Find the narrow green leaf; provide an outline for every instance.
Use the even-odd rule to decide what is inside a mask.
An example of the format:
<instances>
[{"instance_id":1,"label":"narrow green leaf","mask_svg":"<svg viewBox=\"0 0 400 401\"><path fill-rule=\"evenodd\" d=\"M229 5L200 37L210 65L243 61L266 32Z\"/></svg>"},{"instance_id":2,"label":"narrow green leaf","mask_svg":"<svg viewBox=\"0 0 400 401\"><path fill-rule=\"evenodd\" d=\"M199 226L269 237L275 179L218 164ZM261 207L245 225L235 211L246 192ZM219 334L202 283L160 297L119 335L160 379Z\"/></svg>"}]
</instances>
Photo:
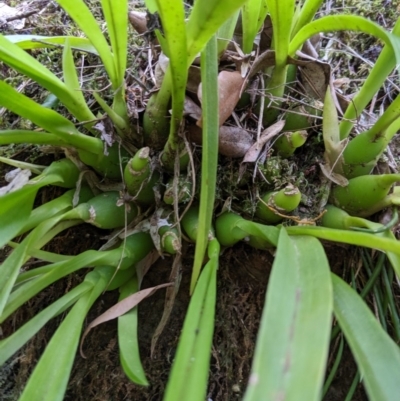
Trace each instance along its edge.
<instances>
[{"instance_id":1,"label":"narrow green leaf","mask_svg":"<svg viewBox=\"0 0 400 401\"><path fill-rule=\"evenodd\" d=\"M208 255L210 259L202 271L189 305L174 361L163 400L166 401L187 400L194 401L204 401L206 394L213 332L216 301L216 277L220 247L217 240L213 238L210 242L208 250Z\"/></svg>"},{"instance_id":2,"label":"narrow green leaf","mask_svg":"<svg viewBox=\"0 0 400 401\"><path fill-rule=\"evenodd\" d=\"M45 132L40 132L25 130L5 130L0 132L0 145L17 144L25 143L41 145L69 146L69 143L56 135Z\"/></svg>"},{"instance_id":3,"label":"narrow green leaf","mask_svg":"<svg viewBox=\"0 0 400 401\"><path fill-rule=\"evenodd\" d=\"M28 185L17 192L9 193L0 197L0 247L1 249L4 245L18 234L20 230L24 227L33 207L33 203L39 186Z\"/></svg>"},{"instance_id":4,"label":"narrow green leaf","mask_svg":"<svg viewBox=\"0 0 400 401\"><path fill-rule=\"evenodd\" d=\"M84 135L77 130L72 122L55 111L42 106L16 90L5 82L0 79L0 104L9 110L29 120L49 132L57 136L64 141L66 145L74 146L81 149L87 149L92 152L101 152L103 147L101 140Z\"/></svg>"},{"instance_id":5,"label":"narrow green leaf","mask_svg":"<svg viewBox=\"0 0 400 401\"><path fill-rule=\"evenodd\" d=\"M391 401L396 399L400 393L400 352L399 348L382 328L374 316L365 303L355 291L336 275L331 274L334 293L334 313L350 347L362 376L370 401Z\"/></svg>"},{"instance_id":6,"label":"narrow green leaf","mask_svg":"<svg viewBox=\"0 0 400 401\"><path fill-rule=\"evenodd\" d=\"M115 66L115 70L117 74L117 79L120 85L124 85L124 79L127 61L128 37L128 20L127 16L128 12L128 4L127 0L102 0L102 4L104 16L107 23L107 31L110 38L111 46L114 57Z\"/></svg>"},{"instance_id":7,"label":"narrow green leaf","mask_svg":"<svg viewBox=\"0 0 400 401\"><path fill-rule=\"evenodd\" d=\"M31 78L52 93L57 96L60 100L75 117L81 121L90 120L95 118L86 104L81 93L76 91L76 87L72 88L64 84L60 79L33 57L16 45L7 40L4 36L0 35L0 60L1 60L19 72Z\"/></svg>"},{"instance_id":8,"label":"narrow green leaf","mask_svg":"<svg viewBox=\"0 0 400 401\"><path fill-rule=\"evenodd\" d=\"M138 308L136 307L118 318L118 340L121 366L130 380L137 384L147 386L148 384L141 362L140 358L138 338L137 328L138 322ZM138 290L138 282L137 277L134 277L121 287L119 301L137 292Z\"/></svg>"},{"instance_id":9,"label":"narrow green leaf","mask_svg":"<svg viewBox=\"0 0 400 401\"><path fill-rule=\"evenodd\" d=\"M280 70L286 67L289 50L289 42L290 44L292 26L295 8L295 0L266 0L273 27L273 40L275 55L276 68Z\"/></svg>"},{"instance_id":10,"label":"narrow green leaf","mask_svg":"<svg viewBox=\"0 0 400 401\"><path fill-rule=\"evenodd\" d=\"M107 273L100 274L96 272L97 278L93 277L93 282L94 286L92 290L86 293L78 300L59 327L51 339L33 372L19 400L20 401L30 401L34 400L49 401L61 401L63 400L78 345L83 324L90 308L105 288L113 273L110 269Z\"/></svg>"},{"instance_id":11,"label":"narrow green leaf","mask_svg":"<svg viewBox=\"0 0 400 401\"><path fill-rule=\"evenodd\" d=\"M305 0L300 10L298 17L296 19L294 27L292 31L292 37L304 26L311 22L314 18L316 13L324 0Z\"/></svg>"},{"instance_id":12,"label":"narrow green leaf","mask_svg":"<svg viewBox=\"0 0 400 401\"><path fill-rule=\"evenodd\" d=\"M196 0L187 24L187 33L188 65L190 65L211 38L228 18L243 5L248 0L221 0L217 1L201 0Z\"/></svg>"},{"instance_id":13,"label":"narrow green leaf","mask_svg":"<svg viewBox=\"0 0 400 401\"><path fill-rule=\"evenodd\" d=\"M387 252L392 252L400 256L400 249L399 242L389 238L385 238L371 234L360 232L350 231L312 226L314 227L300 226L294 226L290 227L287 227L287 232L291 235L309 235L318 238L343 243L367 247Z\"/></svg>"},{"instance_id":14,"label":"narrow green leaf","mask_svg":"<svg viewBox=\"0 0 400 401\"><path fill-rule=\"evenodd\" d=\"M382 40L393 52L398 64L400 64L400 38L388 32L377 24L363 17L351 15L335 15L323 17L304 26L295 36L290 43L289 54L290 56L294 56L296 52L307 39L316 34L322 32L338 31L343 30L349 31L362 32L376 37Z\"/></svg>"},{"instance_id":15,"label":"narrow green leaf","mask_svg":"<svg viewBox=\"0 0 400 401\"><path fill-rule=\"evenodd\" d=\"M68 89L74 93L74 107L81 111L81 116L84 116L86 120L91 121L96 120L95 115L91 111L85 100L78 78L74 61L69 41L69 39L66 39L65 44L63 51L62 62L63 76L65 84Z\"/></svg>"},{"instance_id":16,"label":"narrow green leaf","mask_svg":"<svg viewBox=\"0 0 400 401\"><path fill-rule=\"evenodd\" d=\"M256 36L264 22L265 18L267 14L267 0L249 0L243 5L242 10L243 41L242 49L245 54L250 54L253 48L253 43Z\"/></svg>"},{"instance_id":17,"label":"narrow green leaf","mask_svg":"<svg viewBox=\"0 0 400 401\"><path fill-rule=\"evenodd\" d=\"M194 262L191 281L190 292L193 293L201 268L208 241L214 205L216 186L216 177L218 161L218 134L219 130L218 111L218 67L216 38L214 36L207 45L201 56L202 99L202 121L203 125L202 140L202 160L201 181L200 198L199 221Z\"/></svg>"},{"instance_id":18,"label":"narrow green leaf","mask_svg":"<svg viewBox=\"0 0 400 401\"><path fill-rule=\"evenodd\" d=\"M323 383L328 352L333 301L329 265L322 246L319 241L311 237L290 238L283 227L281 229L277 251L268 285L265 305L253 360L252 370L244 401L284 399L288 401L319 401Z\"/></svg>"},{"instance_id":19,"label":"narrow green leaf","mask_svg":"<svg viewBox=\"0 0 400 401\"><path fill-rule=\"evenodd\" d=\"M172 117L170 129L170 139L174 138L173 149L176 145L177 131L182 118L186 86L188 74L188 67L190 66L185 64L184 60L187 60L187 51L186 29L183 2L180 0L171 0L167 2L161 0L157 0L158 11L161 17L163 25L163 30L167 44L172 80Z\"/></svg>"},{"instance_id":20,"label":"narrow green leaf","mask_svg":"<svg viewBox=\"0 0 400 401\"><path fill-rule=\"evenodd\" d=\"M72 2L69 0L57 0L57 2L68 14L85 34L96 49L101 59L113 85L113 89L118 89L119 85L121 84L118 79L118 74L115 63L114 57L97 21L84 1L80 0L76 0Z\"/></svg>"},{"instance_id":21,"label":"narrow green leaf","mask_svg":"<svg viewBox=\"0 0 400 401\"><path fill-rule=\"evenodd\" d=\"M70 36L59 36L51 37L36 35L6 35L5 38L11 42L17 44L21 49L28 50L41 48L54 47L53 45L63 45L68 38L70 45L73 49L82 51L98 55L98 53L91 43L87 38L82 38Z\"/></svg>"},{"instance_id":22,"label":"narrow green leaf","mask_svg":"<svg viewBox=\"0 0 400 401\"><path fill-rule=\"evenodd\" d=\"M393 56L392 49L387 44L380 54L373 67L366 78L361 88L349 104L340 124L340 129L341 139L347 138L357 118L365 108L387 78L396 65L396 60ZM399 36L400 32L400 17L396 23L392 33L395 35Z\"/></svg>"},{"instance_id":23,"label":"narrow green leaf","mask_svg":"<svg viewBox=\"0 0 400 401\"><path fill-rule=\"evenodd\" d=\"M67 309L79 298L94 286L88 282L83 282L37 314L9 337L0 341L0 366L16 352L44 326L47 322Z\"/></svg>"}]
</instances>

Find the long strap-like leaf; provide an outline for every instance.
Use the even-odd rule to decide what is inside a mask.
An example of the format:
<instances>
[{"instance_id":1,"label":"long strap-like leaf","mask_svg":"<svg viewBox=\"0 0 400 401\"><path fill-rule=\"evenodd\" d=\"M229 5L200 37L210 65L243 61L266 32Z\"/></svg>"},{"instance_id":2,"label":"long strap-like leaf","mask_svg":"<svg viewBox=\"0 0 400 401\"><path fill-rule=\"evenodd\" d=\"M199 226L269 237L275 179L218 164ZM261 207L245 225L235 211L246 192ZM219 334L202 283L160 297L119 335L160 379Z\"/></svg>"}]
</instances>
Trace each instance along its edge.
<instances>
[{"instance_id":1,"label":"long strap-like leaf","mask_svg":"<svg viewBox=\"0 0 400 401\"><path fill-rule=\"evenodd\" d=\"M400 394L400 349L383 329L365 303L357 293L340 278L332 273L332 279L334 295L334 313L345 336L362 376L370 401L392 401L398 399Z\"/></svg>"},{"instance_id":2,"label":"long strap-like leaf","mask_svg":"<svg viewBox=\"0 0 400 401\"><path fill-rule=\"evenodd\" d=\"M271 401L281 399L287 401L319 401L323 382L328 351L332 309L333 304L329 265L322 246L317 239L305 236L293 238L287 235L286 230L282 228L280 234L276 256L269 281L263 314L253 361L252 371L244 401Z\"/></svg>"}]
</instances>

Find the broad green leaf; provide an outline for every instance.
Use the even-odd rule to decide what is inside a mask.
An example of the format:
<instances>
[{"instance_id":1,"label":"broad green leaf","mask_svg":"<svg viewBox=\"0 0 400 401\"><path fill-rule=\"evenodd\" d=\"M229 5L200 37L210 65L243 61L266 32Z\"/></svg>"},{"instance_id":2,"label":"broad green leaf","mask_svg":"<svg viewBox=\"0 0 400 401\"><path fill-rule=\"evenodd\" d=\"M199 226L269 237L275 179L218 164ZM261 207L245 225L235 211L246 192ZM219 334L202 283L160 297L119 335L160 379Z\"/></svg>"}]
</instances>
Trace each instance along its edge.
<instances>
[{"instance_id":1,"label":"broad green leaf","mask_svg":"<svg viewBox=\"0 0 400 401\"><path fill-rule=\"evenodd\" d=\"M188 65L190 65L211 38L231 15L242 6L248 0L221 0L217 1L201 0L196 0L187 24L187 33Z\"/></svg>"},{"instance_id":2,"label":"broad green leaf","mask_svg":"<svg viewBox=\"0 0 400 401\"><path fill-rule=\"evenodd\" d=\"M118 340L121 365L128 378L137 384L146 386L148 383L140 359L138 337L137 327L138 323L138 308L136 307L118 318ZM136 276L120 288L120 296L119 301L138 291L138 281Z\"/></svg>"},{"instance_id":3,"label":"broad green leaf","mask_svg":"<svg viewBox=\"0 0 400 401\"><path fill-rule=\"evenodd\" d=\"M331 274L334 293L334 312L340 326L344 334L361 373L366 390L371 401L391 401L396 399L400 393L400 352L399 348L382 328L373 314L369 309L365 303L355 291L336 275Z\"/></svg>"},{"instance_id":4,"label":"broad green leaf","mask_svg":"<svg viewBox=\"0 0 400 401\"><path fill-rule=\"evenodd\" d=\"M62 401L68 382L83 325L88 311L95 301L101 294L105 288L113 273L111 269L101 273L97 273L92 279L94 286L92 290L84 294L76 303L61 324L51 339L28 381L28 382L18 401L30 401L34 400L49 401Z\"/></svg>"},{"instance_id":5,"label":"broad green leaf","mask_svg":"<svg viewBox=\"0 0 400 401\"><path fill-rule=\"evenodd\" d=\"M250 54L253 48L253 43L255 38L264 22L265 18L267 14L267 0L249 0L242 6L242 15L243 37L243 42L242 49L245 54Z\"/></svg>"},{"instance_id":6,"label":"broad green leaf","mask_svg":"<svg viewBox=\"0 0 400 401\"><path fill-rule=\"evenodd\" d=\"M86 281L71 290L59 299L54 302L37 314L10 336L5 339L0 341L0 366L16 352L42 328L47 322L67 309L79 298L93 287L92 283Z\"/></svg>"},{"instance_id":7,"label":"broad green leaf","mask_svg":"<svg viewBox=\"0 0 400 401\"><path fill-rule=\"evenodd\" d=\"M192 274L190 292L193 293L201 268L208 241L212 218L215 198L217 169L218 163L218 134L219 130L218 101L218 67L216 38L214 36L207 45L201 56L202 99L202 162L201 179L200 198L199 221L195 253L195 257Z\"/></svg>"},{"instance_id":8,"label":"broad green leaf","mask_svg":"<svg viewBox=\"0 0 400 401\"><path fill-rule=\"evenodd\" d=\"M400 38L388 32L377 24L363 17L351 15L336 15L323 17L306 25L295 35L290 44L289 51L289 55L293 57L295 53L307 39L316 34L322 32L327 32L345 30L349 30L357 32L362 32L376 37L382 40L393 52L398 64L400 64Z\"/></svg>"},{"instance_id":9,"label":"broad green leaf","mask_svg":"<svg viewBox=\"0 0 400 401\"><path fill-rule=\"evenodd\" d=\"M124 79L127 61L128 41L128 20L127 16L128 12L128 4L127 0L101 0L104 15L107 25L107 31L110 38L111 46L114 58L115 68L117 75L117 79L120 85L124 85Z\"/></svg>"},{"instance_id":10,"label":"broad green leaf","mask_svg":"<svg viewBox=\"0 0 400 401\"><path fill-rule=\"evenodd\" d=\"M57 2L69 15L84 33L96 49L112 82L113 87L116 91L121 84L116 66L115 57L111 51L109 45L106 40L98 23L84 1L80 0L76 0L72 2L69 0L57 0Z\"/></svg>"},{"instance_id":11,"label":"broad green leaf","mask_svg":"<svg viewBox=\"0 0 400 401\"><path fill-rule=\"evenodd\" d=\"M28 185L18 191L9 193L0 197L0 249L9 241L16 236L25 225L33 207L33 203L39 186L37 185L34 186ZM5 280L4 276L1 280Z\"/></svg>"},{"instance_id":12,"label":"broad green leaf","mask_svg":"<svg viewBox=\"0 0 400 401\"><path fill-rule=\"evenodd\" d=\"M244 401L274 400L281 399L288 401L319 401L323 383L329 347L333 301L329 265L322 246L315 238L305 236L294 238L289 237L284 228L281 228L278 246L268 285L265 304L253 359L252 369Z\"/></svg>"},{"instance_id":13,"label":"broad green leaf","mask_svg":"<svg viewBox=\"0 0 400 401\"><path fill-rule=\"evenodd\" d=\"M59 36L51 37L36 35L5 35L4 37L11 42L17 44L21 49L28 50L42 48L53 47L53 45L64 45L67 38L70 44L73 49L82 51L98 55L98 53L91 43L87 38L83 38L71 36Z\"/></svg>"},{"instance_id":14,"label":"broad green leaf","mask_svg":"<svg viewBox=\"0 0 400 401\"><path fill-rule=\"evenodd\" d=\"M386 45L380 54L373 67L369 73L360 90L354 97L347 108L340 125L340 131L341 139L347 138L357 118L375 95L396 65L396 60L393 56L392 50L390 46ZM399 36L400 32L400 17L393 28L393 34Z\"/></svg>"},{"instance_id":15,"label":"broad green leaf","mask_svg":"<svg viewBox=\"0 0 400 401\"><path fill-rule=\"evenodd\" d=\"M0 60L1 60L19 72L31 78L45 88L57 96L60 100L75 117L82 121L94 119L94 116L86 104L81 93L76 91L76 88L72 88L66 85L49 70L38 61L18 46L7 40L4 36L0 35Z\"/></svg>"},{"instance_id":16,"label":"broad green leaf","mask_svg":"<svg viewBox=\"0 0 400 401\"><path fill-rule=\"evenodd\" d=\"M189 305L174 361L163 400L166 401L187 400L194 401L204 401L206 394L214 324L214 320L216 303L216 277L220 247L217 240L214 239L210 241L208 249L208 255L210 259L202 271Z\"/></svg>"},{"instance_id":17,"label":"broad green leaf","mask_svg":"<svg viewBox=\"0 0 400 401\"><path fill-rule=\"evenodd\" d=\"M42 106L17 91L5 82L0 79L0 104L9 110L29 120L49 132L57 136L64 141L65 145L73 146L79 149L86 149L92 152L101 152L103 147L101 140L84 135L77 130L72 122L55 111Z\"/></svg>"}]
</instances>

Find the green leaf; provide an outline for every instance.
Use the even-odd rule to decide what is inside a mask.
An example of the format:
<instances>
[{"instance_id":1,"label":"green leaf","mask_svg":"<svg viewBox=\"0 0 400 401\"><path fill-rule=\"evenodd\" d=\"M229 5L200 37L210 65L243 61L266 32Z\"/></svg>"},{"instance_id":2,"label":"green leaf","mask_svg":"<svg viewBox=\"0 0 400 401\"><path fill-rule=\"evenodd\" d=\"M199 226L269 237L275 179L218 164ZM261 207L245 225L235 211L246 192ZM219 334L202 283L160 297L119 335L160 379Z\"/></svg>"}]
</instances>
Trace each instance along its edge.
<instances>
[{"instance_id":1,"label":"green leaf","mask_svg":"<svg viewBox=\"0 0 400 401\"><path fill-rule=\"evenodd\" d=\"M203 0L196 0L187 24L187 33L188 65L190 65L211 38L231 15L242 6L247 0L221 0L217 1Z\"/></svg>"},{"instance_id":2,"label":"green leaf","mask_svg":"<svg viewBox=\"0 0 400 401\"><path fill-rule=\"evenodd\" d=\"M400 249L399 242L393 239L380 237L375 235L361 232L350 231L312 226L314 227L300 226L294 226L290 227L287 227L287 232L291 235L309 235L318 238L331 241L367 247L387 252L392 252L400 256Z\"/></svg>"},{"instance_id":3,"label":"green leaf","mask_svg":"<svg viewBox=\"0 0 400 401\"><path fill-rule=\"evenodd\" d=\"M84 111L84 113L81 113L83 118L84 115L86 120L96 120L95 115L91 111L85 100L78 78L74 61L69 41L70 40L66 39L62 58L62 62L63 76L65 84L68 89L74 93L74 106L79 110Z\"/></svg>"},{"instance_id":4,"label":"green leaf","mask_svg":"<svg viewBox=\"0 0 400 401\"><path fill-rule=\"evenodd\" d=\"M0 249L9 241L16 236L23 227L24 227L33 207L33 203L39 186L27 185L18 191L9 193L0 197Z\"/></svg>"},{"instance_id":5,"label":"green leaf","mask_svg":"<svg viewBox=\"0 0 400 401\"><path fill-rule=\"evenodd\" d=\"M201 179L200 198L199 221L195 253L195 257L192 274L190 292L192 293L195 287L201 268L205 252L207 246L214 206L216 186L216 180L218 161L218 134L219 130L218 101L218 67L216 38L214 36L207 45L201 56L202 99L202 122L203 126L202 137L202 162Z\"/></svg>"},{"instance_id":6,"label":"green leaf","mask_svg":"<svg viewBox=\"0 0 400 401\"><path fill-rule=\"evenodd\" d=\"M21 73L29 77L51 92L56 95L72 114L81 121L90 120L95 118L86 104L81 93L76 91L76 87L72 88L66 85L50 71L34 58L18 46L7 40L4 36L0 35L0 60L7 64ZM6 103L4 106L7 107Z\"/></svg>"},{"instance_id":7,"label":"green leaf","mask_svg":"<svg viewBox=\"0 0 400 401\"><path fill-rule=\"evenodd\" d=\"M250 54L253 48L253 43L256 36L264 22L268 10L267 7L267 0L249 0L242 6L242 15L243 37L243 42L242 49L245 54Z\"/></svg>"},{"instance_id":8,"label":"green leaf","mask_svg":"<svg viewBox=\"0 0 400 401\"><path fill-rule=\"evenodd\" d=\"M290 40L295 7L295 0L266 0L273 27L273 39L275 54L276 68L280 70L286 66Z\"/></svg>"},{"instance_id":9,"label":"green leaf","mask_svg":"<svg viewBox=\"0 0 400 401\"><path fill-rule=\"evenodd\" d=\"M202 401L206 398L207 382L209 370L209 365L214 327L214 321L216 301L216 275L218 267L218 260L220 249L218 241L214 239L209 242L208 255L210 259L202 271L189 305L174 361L163 400L166 401L187 400L194 401Z\"/></svg>"},{"instance_id":10,"label":"green leaf","mask_svg":"<svg viewBox=\"0 0 400 401\"><path fill-rule=\"evenodd\" d=\"M121 84L118 72L116 68L115 58L110 49L110 47L106 40L98 23L95 19L89 8L87 6L82 0L76 0L72 2L69 0L57 0L57 2L68 14L79 27L83 31L97 51L111 80L114 89L116 90Z\"/></svg>"},{"instance_id":11,"label":"green leaf","mask_svg":"<svg viewBox=\"0 0 400 401\"><path fill-rule=\"evenodd\" d=\"M171 0L167 2L161 0L157 0L158 11L162 21L163 29L168 49L169 63L169 68L171 69L172 83L172 122L170 128L170 138L177 138L177 131L182 118L185 94L189 66L183 61L188 59L187 50L186 29L183 2L180 0Z\"/></svg>"},{"instance_id":12,"label":"green leaf","mask_svg":"<svg viewBox=\"0 0 400 401\"><path fill-rule=\"evenodd\" d=\"M365 108L387 78L396 65L396 61L390 46L386 45L380 54L358 93L352 99L347 108L340 125L340 131L341 139L347 138L357 118ZM396 23L392 33L395 35L399 36L400 32L400 17Z\"/></svg>"},{"instance_id":13,"label":"green leaf","mask_svg":"<svg viewBox=\"0 0 400 401\"><path fill-rule=\"evenodd\" d=\"M349 30L357 32L362 32L377 37L386 43L393 52L398 64L400 64L400 38L388 32L377 24L363 17L351 15L335 15L323 17L306 25L295 35L290 44L289 55L293 57L295 53L307 39L318 33L345 30Z\"/></svg>"},{"instance_id":14,"label":"green leaf","mask_svg":"<svg viewBox=\"0 0 400 401\"><path fill-rule=\"evenodd\" d=\"M140 358L138 338L137 328L138 322L138 308L136 307L118 318L118 340L120 355L120 360L123 370L130 380L137 384L147 386L148 384L141 362ZM138 291L138 279L135 277L120 288L120 294L119 301Z\"/></svg>"},{"instance_id":15,"label":"green leaf","mask_svg":"<svg viewBox=\"0 0 400 401\"><path fill-rule=\"evenodd\" d=\"M112 269L106 271L101 274L97 272L92 279L94 286L91 291L84 294L76 303L61 324L51 339L33 372L19 400L20 401L30 401L34 400L49 401L61 401L63 400L78 345L82 327L89 309L104 290L113 273Z\"/></svg>"},{"instance_id":16,"label":"green leaf","mask_svg":"<svg viewBox=\"0 0 400 401\"><path fill-rule=\"evenodd\" d=\"M400 352L399 348L382 328L374 316L365 303L355 291L336 275L332 274L332 279L334 294L334 313L344 334L361 373L366 390L371 401L391 401L397 398L400 393Z\"/></svg>"},{"instance_id":17,"label":"green leaf","mask_svg":"<svg viewBox=\"0 0 400 401\"><path fill-rule=\"evenodd\" d=\"M305 1L301 8L298 16L296 19L294 27L292 31L292 37L299 31L299 29L311 22L314 18L316 13L322 4L323 0L305 0Z\"/></svg>"},{"instance_id":18,"label":"green leaf","mask_svg":"<svg viewBox=\"0 0 400 401\"><path fill-rule=\"evenodd\" d=\"M57 36L51 37L36 35L5 35L4 37L11 42L17 44L21 49L28 50L41 48L54 47L54 45L59 45L63 46L66 40L68 40L70 44L71 48L82 51L98 55L98 53L91 43L87 38L82 38L71 36Z\"/></svg>"},{"instance_id":19,"label":"green leaf","mask_svg":"<svg viewBox=\"0 0 400 401\"><path fill-rule=\"evenodd\" d=\"M329 265L322 246L318 240L308 236L293 238L289 237L283 227L281 229L276 257L274 261L266 295L266 300L254 355L252 369L244 401L285 399L285 401L319 401L323 383L328 353L333 301Z\"/></svg>"},{"instance_id":20,"label":"green leaf","mask_svg":"<svg viewBox=\"0 0 400 401\"><path fill-rule=\"evenodd\" d=\"M0 341L0 366L16 352L42 328L47 322L67 309L79 298L93 287L93 285L87 281L80 284L37 314L9 337Z\"/></svg>"},{"instance_id":21,"label":"green leaf","mask_svg":"<svg viewBox=\"0 0 400 401\"><path fill-rule=\"evenodd\" d=\"M76 147L80 149L88 149L88 151L95 153L102 152L103 146L102 141L82 134L77 130L72 122L55 111L42 106L17 91L5 82L0 79L0 104L9 110L31 121L42 128L51 133L58 136L67 145Z\"/></svg>"},{"instance_id":22,"label":"green leaf","mask_svg":"<svg viewBox=\"0 0 400 401\"><path fill-rule=\"evenodd\" d=\"M102 4L104 16L107 23L107 31L110 38L111 46L114 57L115 69L117 73L117 79L121 86L124 82L124 78L126 69L127 59L128 39L127 41L128 25L128 20L127 16L128 12L128 4L127 0L102 0Z\"/></svg>"}]
</instances>

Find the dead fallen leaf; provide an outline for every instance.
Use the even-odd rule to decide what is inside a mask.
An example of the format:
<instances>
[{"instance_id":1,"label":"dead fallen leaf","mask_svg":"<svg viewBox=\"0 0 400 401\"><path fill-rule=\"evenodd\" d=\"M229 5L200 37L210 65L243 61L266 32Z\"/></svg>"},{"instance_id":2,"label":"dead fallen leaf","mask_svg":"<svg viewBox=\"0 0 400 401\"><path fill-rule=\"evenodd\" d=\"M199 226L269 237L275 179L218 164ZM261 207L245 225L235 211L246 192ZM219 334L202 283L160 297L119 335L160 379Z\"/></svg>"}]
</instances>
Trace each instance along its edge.
<instances>
[{"instance_id":1,"label":"dead fallen leaf","mask_svg":"<svg viewBox=\"0 0 400 401\"><path fill-rule=\"evenodd\" d=\"M259 140L254 143L246 153L242 162L243 163L256 162L262 149L266 143L270 140L275 136L281 132L285 124L285 120L280 120L274 124L264 130L261 134Z\"/></svg>"},{"instance_id":2,"label":"dead fallen leaf","mask_svg":"<svg viewBox=\"0 0 400 401\"><path fill-rule=\"evenodd\" d=\"M200 119L201 117L202 112L201 108L189 97L187 96L185 97L184 108L184 116L189 116L196 120L196 121Z\"/></svg>"},{"instance_id":3,"label":"dead fallen leaf","mask_svg":"<svg viewBox=\"0 0 400 401\"><path fill-rule=\"evenodd\" d=\"M244 79L239 71L221 71L218 76L219 109L219 125L222 126L226 120L230 117L238 102L240 97L240 94ZM202 98L201 83L198 90L198 96L201 102ZM197 125L201 126L201 120L199 120Z\"/></svg>"},{"instance_id":4,"label":"dead fallen leaf","mask_svg":"<svg viewBox=\"0 0 400 401\"><path fill-rule=\"evenodd\" d=\"M244 156L254 142L252 135L247 131L239 127L222 126L219 130L219 153L225 156L235 158ZM202 145L202 129L193 124L188 127L188 140L197 144Z\"/></svg>"},{"instance_id":5,"label":"dead fallen leaf","mask_svg":"<svg viewBox=\"0 0 400 401\"><path fill-rule=\"evenodd\" d=\"M235 158L243 157L253 144L254 140L251 134L247 133L249 132L244 129L239 127L221 126L219 132L219 153L225 156Z\"/></svg>"},{"instance_id":6,"label":"dead fallen leaf","mask_svg":"<svg viewBox=\"0 0 400 401\"><path fill-rule=\"evenodd\" d=\"M136 31L138 33L141 35L145 34L148 31L147 24L146 12L132 11L128 12L128 17L129 21L133 27Z\"/></svg>"},{"instance_id":7,"label":"dead fallen leaf","mask_svg":"<svg viewBox=\"0 0 400 401\"><path fill-rule=\"evenodd\" d=\"M306 95L314 99L323 100L328 87L330 82L331 68L329 64L325 63L315 60L316 61L311 61L304 65L300 67L299 66L301 81L303 85Z\"/></svg>"},{"instance_id":8,"label":"dead fallen leaf","mask_svg":"<svg viewBox=\"0 0 400 401\"><path fill-rule=\"evenodd\" d=\"M173 283L166 283L157 286L142 290L136 293L129 296L116 304L110 308L105 312L99 316L88 325L83 334L80 345L80 353L82 357L86 359L83 350L83 344L84 340L92 328L96 327L98 325L121 316L139 304L143 300L148 297L152 295L159 289L167 287L174 285Z\"/></svg>"},{"instance_id":9,"label":"dead fallen leaf","mask_svg":"<svg viewBox=\"0 0 400 401\"><path fill-rule=\"evenodd\" d=\"M187 85L186 87L187 91L192 93L197 94L198 88L201 82L201 71L200 67L193 65L192 64L189 68Z\"/></svg>"}]
</instances>

